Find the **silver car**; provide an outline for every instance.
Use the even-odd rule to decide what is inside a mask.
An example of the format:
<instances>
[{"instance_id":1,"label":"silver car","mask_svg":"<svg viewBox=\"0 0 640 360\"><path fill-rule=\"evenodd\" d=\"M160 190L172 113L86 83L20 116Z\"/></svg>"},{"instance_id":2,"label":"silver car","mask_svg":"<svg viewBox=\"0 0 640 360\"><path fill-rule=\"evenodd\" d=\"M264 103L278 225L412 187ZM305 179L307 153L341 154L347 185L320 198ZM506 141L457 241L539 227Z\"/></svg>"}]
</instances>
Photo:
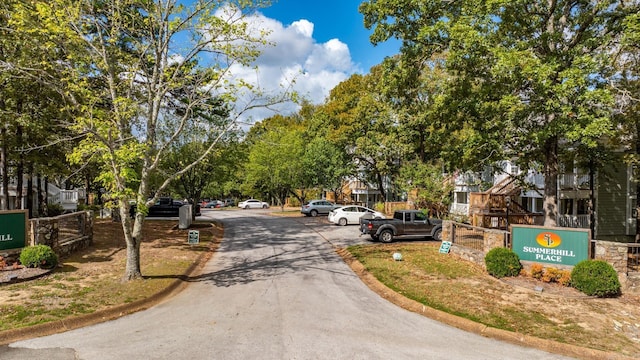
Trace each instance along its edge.
<instances>
[{"instance_id":1,"label":"silver car","mask_svg":"<svg viewBox=\"0 0 640 360\"><path fill-rule=\"evenodd\" d=\"M338 207L335 204L329 201L325 200L312 200L302 205L301 209L301 213L307 216L317 217L320 214L328 214L334 209Z\"/></svg>"}]
</instances>

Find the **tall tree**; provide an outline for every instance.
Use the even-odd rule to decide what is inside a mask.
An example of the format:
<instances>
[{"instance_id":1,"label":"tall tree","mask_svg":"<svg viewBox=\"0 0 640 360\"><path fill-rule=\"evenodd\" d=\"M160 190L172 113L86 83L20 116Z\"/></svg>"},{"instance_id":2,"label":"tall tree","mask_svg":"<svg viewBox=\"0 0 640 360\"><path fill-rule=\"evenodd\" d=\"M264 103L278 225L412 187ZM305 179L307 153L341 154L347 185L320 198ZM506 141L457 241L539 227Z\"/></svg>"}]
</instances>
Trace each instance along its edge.
<instances>
[{"instance_id":1,"label":"tall tree","mask_svg":"<svg viewBox=\"0 0 640 360\"><path fill-rule=\"evenodd\" d=\"M303 182L304 170L302 162L305 146L303 136L304 132L297 119L290 117L277 116L267 120L266 132L262 133L255 141L251 147L245 169L245 187L247 192L252 189L267 193L276 200L279 206L284 207L286 199L289 195L298 196L294 191L300 189Z\"/></svg>"},{"instance_id":2,"label":"tall tree","mask_svg":"<svg viewBox=\"0 0 640 360\"><path fill-rule=\"evenodd\" d=\"M306 144L302 161L302 167L304 171L304 182L307 188L320 190L327 189L332 191L336 196L336 201L340 197L343 185L348 176L354 174L353 165L345 151L329 141L323 136L317 136ZM307 200L303 198L301 202Z\"/></svg>"},{"instance_id":3,"label":"tall tree","mask_svg":"<svg viewBox=\"0 0 640 360\"><path fill-rule=\"evenodd\" d=\"M525 168L535 163L542 164L545 177L544 205L545 225L555 225L557 212L557 178L559 169L558 152L563 141L576 142L595 148L600 138L611 133L613 126L611 118L612 96L602 76L611 65L610 51L614 41L624 29L621 25L625 18L638 12L638 2L608 1L588 2L569 0L535 1L518 0L470 1L451 1L369 0L359 6L367 28L375 28L371 38L373 44L394 37L403 39L402 54L413 59L428 59L432 54L445 53L447 68L455 81L454 94L466 93L467 97L453 96L449 99L459 110L451 117L470 125L479 140L466 143L474 147L487 144L483 152L497 157L518 160ZM486 136L494 139L497 134L500 142L482 141Z\"/></svg>"},{"instance_id":4,"label":"tall tree","mask_svg":"<svg viewBox=\"0 0 640 360\"><path fill-rule=\"evenodd\" d=\"M323 121L327 129L327 139L345 150L354 164L356 174L365 181L376 186L381 193L382 198L386 200L389 194L385 185L398 171L401 159L405 157L411 144L401 140L400 131L395 119L395 115L388 103L379 94L379 88L380 74L373 68L373 73L366 76L356 74L339 84L331 91L327 102L316 114L317 121Z\"/></svg>"},{"instance_id":5,"label":"tall tree","mask_svg":"<svg viewBox=\"0 0 640 360\"><path fill-rule=\"evenodd\" d=\"M618 138L626 148L630 150L625 161L634 169L633 178L636 188L636 194L640 194L640 75L640 12L629 17L624 24L626 31L619 41L621 45L617 57L617 66L614 70L616 75L611 83L617 94L618 116L622 124ZM635 242L640 242L640 197L636 195L635 213L636 227Z\"/></svg>"},{"instance_id":6,"label":"tall tree","mask_svg":"<svg viewBox=\"0 0 640 360\"><path fill-rule=\"evenodd\" d=\"M249 65L257 57L259 47L265 45L264 32L251 26L244 19L262 2L244 1L230 3L223 1L201 0L185 5L175 0L139 1L135 0L77 1L56 0L38 3L36 7L24 10L37 12L38 23L31 23L30 31L42 31L50 36L47 45L60 50L62 59L54 64L66 77L57 86L61 86L68 102L82 111L74 120L73 129L85 136L70 158L79 163L91 155L100 161L101 173L99 178L117 204L127 245L127 258L124 280L141 278L140 249L145 211L156 199L148 199L151 178L162 179L155 191L156 196L176 179L186 173L215 150L218 141L227 130L236 126L232 121L226 129L217 129L217 135L209 137L200 156L177 171L160 176L161 161L177 140L194 125L194 112L215 112L217 107L207 102L214 97L231 104L239 93L253 93L246 83L231 80L234 65ZM257 99L248 103L250 107L266 106L283 99ZM130 198L136 199L137 211L133 220L128 216ZM246 108L234 110L230 119L238 119Z\"/></svg>"},{"instance_id":7,"label":"tall tree","mask_svg":"<svg viewBox=\"0 0 640 360\"><path fill-rule=\"evenodd\" d=\"M70 177L73 173L65 157L65 153L74 134L63 120L71 117L71 112L61 110L65 107L64 97L60 93L60 87L56 88L48 85L61 80L52 80L58 75L51 65L60 63L59 49L52 45L53 40L41 28L36 10L37 1L18 1L8 0L0 4L0 48L0 119L2 124L0 150L3 155L0 164L4 191L0 204L0 208L8 208L8 178L12 177L18 182L22 181L23 169L32 169L34 175ZM18 184L18 193L15 206L22 206L22 184ZM45 209L45 196L39 193L40 209ZM27 197L35 190L28 187ZM30 211L33 202L26 201ZM29 178L28 183L34 183Z\"/></svg>"}]
</instances>

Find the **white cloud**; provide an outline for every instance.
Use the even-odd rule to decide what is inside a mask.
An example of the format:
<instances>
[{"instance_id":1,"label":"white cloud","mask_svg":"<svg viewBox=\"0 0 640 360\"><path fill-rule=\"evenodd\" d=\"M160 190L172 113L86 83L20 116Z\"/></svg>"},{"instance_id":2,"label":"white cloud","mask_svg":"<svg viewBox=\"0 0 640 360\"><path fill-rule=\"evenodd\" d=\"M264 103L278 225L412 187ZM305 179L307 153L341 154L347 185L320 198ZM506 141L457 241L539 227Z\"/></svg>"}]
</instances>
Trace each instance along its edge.
<instances>
[{"instance_id":1,"label":"white cloud","mask_svg":"<svg viewBox=\"0 0 640 360\"><path fill-rule=\"evenodd\" d=\"M259 13L247 19L255 30L269 30L268 40L274 46L265 47L256 61L257 71L246 67L236 66L232 68L233 77L242 79L261 88L267 95L273 95L282 91L283 87L288 87L294 78L293 90L315 104L321 104L327 97L331 89L357 71L356 65L352 62L348 46L338 39L332 39L324 43L318 43L313 37L314 24L305 19L301 19L285 26L281 22L266 17ZM273 110L261 109L250 112L255 122L275 114ZM295 104L282 104L274 108L285 116L297 111L299 107ZM241 96L240 102L247 102L249 98Z\"/></svg>"}]
</instances>

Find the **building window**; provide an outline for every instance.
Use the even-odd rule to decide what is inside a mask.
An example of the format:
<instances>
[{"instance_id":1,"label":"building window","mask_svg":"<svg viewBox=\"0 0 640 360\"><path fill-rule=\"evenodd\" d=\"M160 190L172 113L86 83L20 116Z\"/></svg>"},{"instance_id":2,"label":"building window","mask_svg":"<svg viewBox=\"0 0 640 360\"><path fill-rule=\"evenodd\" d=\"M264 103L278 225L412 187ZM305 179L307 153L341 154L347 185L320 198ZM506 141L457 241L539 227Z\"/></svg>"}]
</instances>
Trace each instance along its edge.
<instances>
[{"instance_id":1,"label":"building window","mask_svg":"<svg viewBox=\"0 0 640 360\"><path fill-rule=\"evenodd\" d=\"M589 199L577 199L577 214L580 215L585 215L589 213Z\"/></svg>"},{"instance_id":2,"label":"building window","mask_svg":"<svg viewBox=\"0 0 640 360\"><path fill-rule=\"evenodd\" d=\"M561 199L560 206L560 214L567 215L573 215L574 203L574 199Z\"/></svg>"},{"instance_id":3,"label":"building window","mask_svg":"<svg viewBox=\"0 0 640 360\"><path fill-rule=\"evenodd\" d=\"M530 212L535 213L542 213L543 207L543 200L542 198L534 197L523 197L522 200L522 205L524 209Z\"/></svg>"},{"instance_id":4,"label":"building window","mask_svg":"<svg viewBox=\"0 0 640 360\"><path fill-rule=\"evenodd\" d=\"M468 202L468 193L466 192L455 192L455 203L462 204L467 204Z\"/></svg>"}]
</instances>

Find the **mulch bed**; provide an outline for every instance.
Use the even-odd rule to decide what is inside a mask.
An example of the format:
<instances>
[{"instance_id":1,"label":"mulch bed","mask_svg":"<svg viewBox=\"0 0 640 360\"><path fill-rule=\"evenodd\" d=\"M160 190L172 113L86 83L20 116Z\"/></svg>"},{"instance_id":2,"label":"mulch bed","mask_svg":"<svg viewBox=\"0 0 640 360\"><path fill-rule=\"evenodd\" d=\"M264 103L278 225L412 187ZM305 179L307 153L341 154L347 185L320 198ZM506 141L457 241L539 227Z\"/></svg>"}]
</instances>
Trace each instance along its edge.
<instances>
[{"instance_id":1,"label":"mulch bed","mask_svg":"<svg viewBox=\"0 0 640 360\"><path fill-rule=\"evenodd\" d=\"M53 271L53 269L30 268L24 267L19 268L15 270L11 265L0 270L0 286L4 284L13 283L34 279L47 274Z\"/></svg>"}]
</instances>

